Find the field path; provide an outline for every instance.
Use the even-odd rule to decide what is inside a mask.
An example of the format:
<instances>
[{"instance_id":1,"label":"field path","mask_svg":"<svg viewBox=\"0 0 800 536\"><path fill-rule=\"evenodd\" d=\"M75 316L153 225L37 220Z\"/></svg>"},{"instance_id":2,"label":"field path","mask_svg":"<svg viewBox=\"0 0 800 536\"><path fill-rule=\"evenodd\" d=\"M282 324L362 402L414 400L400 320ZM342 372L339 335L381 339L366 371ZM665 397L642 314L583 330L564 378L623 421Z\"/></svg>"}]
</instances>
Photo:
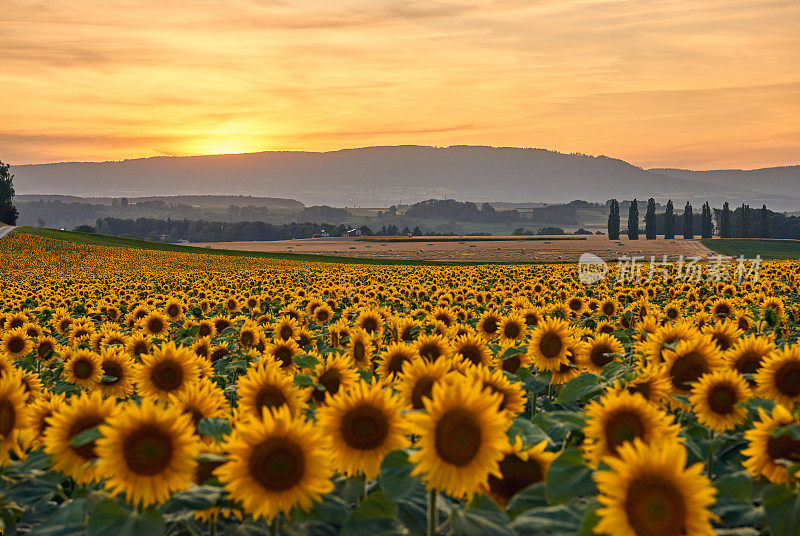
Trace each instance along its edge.
<instances>
[{"instance_id":1,"label":"field path","mask_svg":"<svg viewBox=\"0 0 800 536\"><path fill-rule=\"evenodd\" d=\"M379 240L362 241L350 238L330 238L271 241L196 243L191 245L201 247L248 251L329 255L381 259L426 260L437 261L488 262L576 262L582 253L590 252L606 260L615 260L623 255L643 257L646 262L654 255L660 261L664 255L673 260L680 256L705 258L715 253L698 240L666 239L629 241L626 237L613 241L604 236L592 235L583 240L553 240L510 241L492 240L470 241L467 237L462 241L442 242L430 241L408 242L388 240L384 243Z\"/></svg>"},{"instance_id":2,"label":"field path","mask_svg":"<svg viewBox=\"0 0 800 536\"><path fill-rule=\"evenodd\" d=\"M0 227L0 238L2 238L6 236L12 232L15 228L14 226L4 226Z\"/></svg>"}]
</instances>

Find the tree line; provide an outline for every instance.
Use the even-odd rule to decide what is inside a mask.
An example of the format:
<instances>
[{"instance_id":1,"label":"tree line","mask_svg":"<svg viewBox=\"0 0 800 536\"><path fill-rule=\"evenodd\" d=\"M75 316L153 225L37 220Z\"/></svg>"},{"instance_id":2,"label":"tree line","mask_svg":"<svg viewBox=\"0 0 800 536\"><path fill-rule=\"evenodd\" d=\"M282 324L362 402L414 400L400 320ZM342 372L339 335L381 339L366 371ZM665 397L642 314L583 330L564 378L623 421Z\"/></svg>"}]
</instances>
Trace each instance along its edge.
<instances>
[{"instance_id":1,"label":"tree line","mask_svg":"<svg viewBox=\"0 0 800 536\"><path fill-rule=\"evenodd\" d=\"M13 199L15 192L13 185L13 176L10 172L10 165L0 162L0 223L11 225L16 225L18 217L18 212L16 208L13 204Z\"/></svg>"},{"instance_id":2,"label":"tree line","mask_svg":"<svg viewBox=\"0 0 800 536\"><path fill-rule=\"evenodd\" d=\"M732 211L727 201L721 209L712 209L708 202L703 203L700 214L695 213L691 204L687 201L682 214L676 214L672 200L669 200L663 213L656 213L656 203L652 197L648 201L644 222L644 235L647 240L656 239L657 235L663 235L665 239L674 239L679 232L685 239L693 239L697 234L702 238L710 238L715 235L724 238L800 238L800 217L770 211L764 204L760 209L751 209L750 205L744 204ZM620 204L616 199L612 199L609 204L607 231L610 239L618 240L621 233L620 220ZM635 198L630 204L627 221L627 237L632 240L638 239L641 232L638 203Z\"/></svg>"}]
</instances>

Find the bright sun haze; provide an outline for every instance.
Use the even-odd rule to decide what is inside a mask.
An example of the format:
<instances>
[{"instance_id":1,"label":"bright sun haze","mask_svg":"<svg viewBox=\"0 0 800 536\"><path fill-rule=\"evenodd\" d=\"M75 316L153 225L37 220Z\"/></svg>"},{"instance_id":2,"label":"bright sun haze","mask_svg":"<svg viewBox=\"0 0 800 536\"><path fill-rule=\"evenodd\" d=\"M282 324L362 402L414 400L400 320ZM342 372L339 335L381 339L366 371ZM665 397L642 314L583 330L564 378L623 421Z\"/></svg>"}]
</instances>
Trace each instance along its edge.
<instances>
[{"instance_id":1,"label":"bright sun haze","mask_svg":"<svg viewBox=\"0 0 800 536\"><path fill-rule=\"evenodd\" d=\"M324 150L373 145L417 144L432 145L472 144L531 147L614 156L645 167L752 168L796 163L800 150L800 54L800 3L732 0L634 2L578 0L532 2L528 0L380 1L373 0L268 2L237 0L221 2L89 1L40 3L6 0L0 22L0 106L3 110L0 139L4 160L17 164L72 160L111 160L159 155L221 154L270 150Z\"/></svg>"}]
</instances>

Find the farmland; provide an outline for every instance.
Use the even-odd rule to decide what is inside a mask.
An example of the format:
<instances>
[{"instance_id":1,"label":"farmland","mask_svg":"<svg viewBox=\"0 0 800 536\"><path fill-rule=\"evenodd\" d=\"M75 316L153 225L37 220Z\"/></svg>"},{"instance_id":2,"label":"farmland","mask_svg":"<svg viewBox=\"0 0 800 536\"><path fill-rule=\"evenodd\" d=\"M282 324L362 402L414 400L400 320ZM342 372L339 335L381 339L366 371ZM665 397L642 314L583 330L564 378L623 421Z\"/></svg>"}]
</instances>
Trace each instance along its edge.
<instances>
[{"instance_id":1,"label":"farmland","mask_svg":"<svg viewBox=\"0 0 800 536\"><path fill-rule=\"evenodd\" d=\"M795 534L800 505L799 329L798 260L762 261L758 277L737 278L734 262L722 273L706 268L695 280L675 271L628 282L613 264L608 277L589 287L580 283L574 263L428 265L390 258L391 266L358 259L277 252L216 251L85 234L21 229L0 240L0 520L8 534L333 535L628 535ZM611 245L589 236L584 240L479 241L484 260L502 260L505 253L490 248L553 247L600 252ZM704 251L699 241L675 240L673 255ZM669 242L641 240L604 253L644 249ZM439 252L469 244L432 242ZM388 244L420 249L429 243ZM381 244L349 240L359 248Z\"/></svg>"}]
</instances>

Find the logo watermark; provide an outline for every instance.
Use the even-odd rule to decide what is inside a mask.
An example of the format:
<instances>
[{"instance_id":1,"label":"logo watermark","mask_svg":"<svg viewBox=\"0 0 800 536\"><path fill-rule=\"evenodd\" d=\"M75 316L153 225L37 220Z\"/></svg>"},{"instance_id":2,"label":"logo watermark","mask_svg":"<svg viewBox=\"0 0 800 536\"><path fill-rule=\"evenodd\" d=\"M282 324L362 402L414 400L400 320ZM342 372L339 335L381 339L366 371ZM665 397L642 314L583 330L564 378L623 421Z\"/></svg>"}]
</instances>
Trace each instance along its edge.
<instances>
[{"instance_id":1,"label":"logo watermark","mask_svg":"<svg viewBox=\"0 0 800 536\"><path fill-rule=\"evenodd\" d=\"M681 255L672 261L664 254L660 260L655 256L651 256L648 263L645 256L622 256L617 258L615 280L625 283L659 280L666 284L671 276L673 281L696 282L727 282L735 280L739 283L746 281L758 282L761 259L759 255L752 259L745 259L743 255L735 259L720 255L713 255L706 258L695 256L685 257ZM578 265L579 280L586 285L594 284L609 275L609 266L603 259L592 253L581 254ZM647 268L646 278L643 274L643 268Z\"/></svg>"}]
</instances>

